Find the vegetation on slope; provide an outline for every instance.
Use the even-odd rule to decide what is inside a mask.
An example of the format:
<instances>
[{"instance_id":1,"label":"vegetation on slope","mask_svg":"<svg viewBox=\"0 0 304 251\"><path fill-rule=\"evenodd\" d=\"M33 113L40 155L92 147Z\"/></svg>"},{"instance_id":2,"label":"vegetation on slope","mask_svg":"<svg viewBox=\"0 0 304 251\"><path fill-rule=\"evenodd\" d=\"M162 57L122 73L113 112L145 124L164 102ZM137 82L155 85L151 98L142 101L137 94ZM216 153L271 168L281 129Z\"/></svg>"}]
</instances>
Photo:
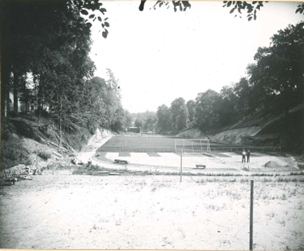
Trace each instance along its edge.
<instances>
[{"instance_id":1,"label":"vegetation on slope","mask_svg":"<svg viewBox=\"0 0 304 251\"><path fill-rule=\"evenodd\" d=\"M183 98L177 98L172 102L170 107L163 105L159 106L157 112L157 127L159 132L174 134L186 128L195 128L200 129L203 134L212 134L230 129L235 129L244 127L261 126L279 117L282 125L278 126L284 130L280 132L285 134L298 135L294 146L298 149L298 141L303 139L303 125L302 120L290 115L290 110L294 107L303 104L304 98L304 28L304 22L301 22L296 25L290 25L286 28L273 35L269 47L259 48L254 58L256 63L247 66L247 76L243 77L232 86L224 86L220 93L210 90L198 94L195 100L190 100L186 102Z\"/></svg>"},{"instance_id":2,"label":"vegetation on slope","mask_svg":"<svg viewBox=\"0 0 304 251\"><path fill-rule=\"evenodd\" d=\"M2 79L1 86L1 167L5 168L19 162L26 163L29 149L24 146L27 138L43 144L45 140L69 148L80 149L90 135L94 133L96 129L101 127L115 131L120 131L129 126L126 111L121 107L119 83L112 71L108 69L106 79L94 77L95 66L89 56L91 41L90 37L92 24L95 20L101 24L102 34L106 38L109 24L104 16L106 10L98 0L70 1L66 0L56 1L31 1L5 0L1 2L1 70ZM22 102L23 109L21 114L18 100ZM39 156L48 156L43 153Z\"/></svg>"}]
</instances>

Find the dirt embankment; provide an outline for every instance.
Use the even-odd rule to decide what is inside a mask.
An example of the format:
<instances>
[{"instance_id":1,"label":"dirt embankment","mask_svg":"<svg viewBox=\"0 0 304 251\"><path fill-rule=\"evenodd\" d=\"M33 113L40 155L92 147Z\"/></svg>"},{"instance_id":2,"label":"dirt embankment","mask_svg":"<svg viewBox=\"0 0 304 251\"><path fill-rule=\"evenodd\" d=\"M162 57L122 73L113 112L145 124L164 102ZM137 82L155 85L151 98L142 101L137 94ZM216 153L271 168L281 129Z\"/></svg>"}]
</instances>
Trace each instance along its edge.
<instances>
[{"instance_id":1,"label":"dirt embankment","mask_svg":"<svg viewBox=\"0 0 304 251\"><path fill-rule=\"evenodd\" d=\"M239 144L251 146L272 147L278 148L287 152L293 152L301 154L303 153L304 145L304 104L303 104L289 110L288 116L284 114L272 114L264 115L262 114L246 117L233 125L221 129L217 129L217 131L203 132L197 129L190 129L182 132L176 135L177 137L196 138L205 138L207 135L212 141L233 144Z\"/></svg>"},{"instance_id":2,"label":"dirt embankment","mask_svg":"<svg viewBox=\"0 0 304 251\"><path fill-rule=\"evenodd\" d=\"M242 142L242 138L248 136L252 137L256 135L261 129L261 127L259 126L252 126L254 127L249 127L234 129L228 130L211 136L211 140L216 141L234 144L241 144Z\"/></svg>"},{"instance_id":3,"label":"dirt embankment","mask_svg":"<svg viewBox=\"0 0 304 251\"><path fill-rule=\"evenodd\" d=\"M5 177L7 174L16 172L21 173L27 170L54 170L70 166L73 159L79 157L82 162L86 163L90 157L95 153L92 151L112 135L110 131L100 129L96 129L95 133L89 137L90 134L86 132L70 133L72 134L63 133L61 139L59 137L59 132L57 127L53 124L45 126L47 120L40 121L40 127L34 119L32 120L21 118L16 118L9 121L10 126L5 139L2 139L1 144L1 178Z\"/></svg>"},{"instance_id":4,"label":"dirt embankment","mask_svg":"<svg viewBox=\"0 0 304 251\"><path fill-rule=\"evenodd\" d=\"M233 129L226 130L218 133L206 133L202 132L198 129L190 129L182 132L176 135L176 137L189 138L205 138L208 136L211 140L212 141L216 142L220 142L232 144L241 144L244 137L253 137L263 128L260 126L250 126L252 127L248 127Z\"/></svg>"}]
</instances>

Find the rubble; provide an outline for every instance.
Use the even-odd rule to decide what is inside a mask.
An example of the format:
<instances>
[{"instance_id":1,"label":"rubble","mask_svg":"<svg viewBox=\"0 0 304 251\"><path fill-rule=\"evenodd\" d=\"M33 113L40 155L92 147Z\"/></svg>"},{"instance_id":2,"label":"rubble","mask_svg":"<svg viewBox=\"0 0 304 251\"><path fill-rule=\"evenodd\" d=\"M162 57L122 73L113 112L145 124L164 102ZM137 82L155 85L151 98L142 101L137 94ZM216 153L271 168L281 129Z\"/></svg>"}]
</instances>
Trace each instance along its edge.
<instances>
[{"instance_id":1,"label":"rubble","mask_svg":"<svg viewBox=\"0 0 304 251\"><path fill-rule=\"evenodd\" d=\"M0 186L9 186L14 185L17 181L24 180L32 180L31 174L32 175L42 174L42 169L34 167L29 165L20 164L5 170L0 171Z\"/></svg>"}]
</instances>

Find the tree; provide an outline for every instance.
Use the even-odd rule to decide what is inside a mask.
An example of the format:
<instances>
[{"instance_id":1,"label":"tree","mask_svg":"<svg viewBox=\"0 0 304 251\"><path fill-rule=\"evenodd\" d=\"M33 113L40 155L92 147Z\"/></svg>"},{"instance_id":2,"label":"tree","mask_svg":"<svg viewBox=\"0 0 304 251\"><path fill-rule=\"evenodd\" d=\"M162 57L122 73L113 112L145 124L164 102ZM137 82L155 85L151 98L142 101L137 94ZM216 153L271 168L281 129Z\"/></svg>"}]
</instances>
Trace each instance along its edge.
<instances>
[{"instance_id":1,"label":"tree","mask_svg":"<svg viewBox=\"0 0 304 251\"><path fill-rule=\"evenodd\" d=\"M151 132L155 131L156 127L157 119L155 115L152 115L148 116L146 120L144 122L143 129L146 131L153 131Z\"/></svg>"},{"instance_id":2,"label":"tree","mask_svg":"<svg viewBox=\"0 0 304 251\"><path fill-rule=\"evenodd\" d=\"M161 105L163 106L159 106L157 110L157 127L160 132L168 132L170 129L171 131L171 114L169 108L165 105Z\"/></svg>"},{"instance_id":3,"label":"tree","mask_svg":"<svg viewBox=\"0 0 304 251\"><path fill-rule=\"evenodd\" d=\"M277 111L284 110L286 115L287 115L290 108L303 102L304 84L304 22L301 22L296 25L289 25L286 29L277 31L279 32L271 38L271 43L269 47L259 48L257 53L255 54L256 66L251 69L250 80L254 93L258 94L259 98L259 102L263 101L265 105L265 109L269 111Z\"/></svg>"},{"instance_id":4,"label":"tree","mask_svg":"<svg viewBox=\"0 0 304 251\"><path fill-rule=\"evenodd\" d=\"M95 14L91 14L87 19L80 15L85 14L89 11L104 14L105 10L97 0L80 0L70 1L66 0L58 1L30 1L4 0L1 3L1 22L2 40L1 44L2 58L2 109L6 103L3 101L8 97L10 76L14 75L14 93L16 98L18 94L19 80L26 72L32 72L39 81L39 100L41 100L47 91L48 86L46 84L57 83L56 78L58 74L63 74L57 70L70 66L75 66L71 81L77 78L81 78L91 71L93 66L92 62L88 62L88 54L90 42L90 33L91 21ZM105 25L99 15L96 19ZM2 110L2 117L4 114L4 108ZM52 85L51 89L56 88Z\"/></svg>"},{"instance_id":5,"label":"tree","mask_svg":"<svg viewBox=\"0 0 304 251\"><path fill-rule=\"evenodd\" d=\"M234 92L236 100L236 108L238 115L239 118L247 115L255 110L255 103L251 102L253 100L253 96L255 98L262 98L262 96L258 94L259 93L253 91L248 80L247 79L243 77L234 85Z\"/></svg>"},{"instance_id":6,"label":"tree","mask_svg":"<svg viewBox=\"0 0 304 251\"><path fill-rule=\"evenodd\" d=\"M125 116L126 112L122 108L120 101L120 97L116 87L113 83L113 79L109 76L108 80L101 79L103 78L96 77L86 82L85 89L85 95L83 95L81 112L96 122L93 124L91 120L89 125L93 125L93 131L99 126L117 131L125 129Z\"/></svg>"},{"instance_id":7,"label":"tree","mask_svg":"<svg viewBox=\"0 0 304 251\"><path fill-rule=\"evenodd\" d=\"M110 88L116 93L116 95L120 101L121 97L120 90L119 79L116 79L114 74L111 69L106 69L107 74L108 78L107 83Z\"/></svg>"},{"instance_id":8,"label":"tree","mask_svg":"<svg viewBox=\"0 0 304 251\"><path fill-rule=\"evenodd\" d=\"M236 118L237 112L237 97L234 92L234 88L227 86L223 86L220 92L219 109L219 123L221 126L225 126L230 124L234 122Z\"/></svg>"},{"instance_id":9,"label":"tree","mask_svg":"<svg viewBox=\"0 0 304 251\"><path fill-rule=\"evenodd\" d=\"M196 107L195 116L196 126L202 131L213 129L219 126L218 121L219 123L219 108L218 104L219 104L220 97L218 93L210 89L203 93L199 93L196 99Z\"/></svg>"},{"instance_id":10,"label":"tree","mask_svg":"<svg viewBox=\"0 0 304 251\"><path fill-rule=\"evenodd\" d=\"M111 130L116 131L114 132L119 132L124 130L124 111L122 107L120 105L117 110L115 112L113 120L111 124Z\"/></svg>"},{"instance_id":11,"label":"tree","mask_svg":"<svg viewBox=\"0 0 304 251\"><path fill-rule=\"evenodd\" d=\"M186 128L189 123L188 117L189 115L187 107L185 104L183 104L179 107L178 112L178 113L175 119L176 124L176 128L179 132L180 131Z\"/></svg>"},{"instance_id":12,"label":"tree","mask_svg":"<svg viewBox=\"0 0 304 251\"><path fill-rule=\"evenodd\" d=\"M132 122L133 122L132 116L129 111L125 110L124 111L124 128L126 129L132 126Z\"/></svg>"},{"instance_id":13,"label":"tree","mask_svg":"<svg viewBox=\"0 0 304 251\"><path fill-rule=\"evenodd\" d=\"M179 130L179 131L185 128L187 124L189 115L187 107L185 104L185 100L181 97L176 99L171 103L170 111L171 113L172 125L174 130Z\"/></svg>"},{"instance_id":14,"label":"tree","mask_svg":"<svg viewBox=\"0 0 304 251\"><path fill-rule=\"evenodd\" d=\"M136 119L134 123L134 126L140 128L144 127L143 126L143 121L140 119Z\"/></svg>"},{"instance_id":15,"label":"tree","mask_svg":"<svg viewBox=\"0 0 304 251\"><path fill-rule=\"evenodd\" d=\"M194 100L190 100L186 103L189 115L189 121L190 123L194 121L195 119L195 114L196 104Z\"/></svg>"}]
</instances>

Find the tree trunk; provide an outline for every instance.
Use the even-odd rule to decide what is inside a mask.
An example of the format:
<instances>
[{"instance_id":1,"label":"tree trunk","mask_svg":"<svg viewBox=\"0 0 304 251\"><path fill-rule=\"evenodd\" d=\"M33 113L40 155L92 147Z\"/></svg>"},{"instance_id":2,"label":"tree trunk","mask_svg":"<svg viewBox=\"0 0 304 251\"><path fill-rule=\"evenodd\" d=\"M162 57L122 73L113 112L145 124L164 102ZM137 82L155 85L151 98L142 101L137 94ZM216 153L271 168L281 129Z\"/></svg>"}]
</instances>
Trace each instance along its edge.
<instances>
[{"instance_id":1,"label":"tree trunk","mask_svg":"<svg viewBox=\"0 0 304 251\"><path fill-rule=\"evenodd\" d=\"M40 120L41 116L42 104L43 106L42 101L42 89L40 84L39 82L38 91L37 98L37 102L38 108L37 106L38 118L38 123Z\"/></svg>"},{"instance_id":2,"label":"tree trunk","mask_svg":"<svg viewBox=\"0 0 304 251\"><path fill-rule=\"evenodd\" d=\"M1 118L3 118L7 116L10 110L9 107L9 92L10 76L10 72L9 68L7 64L1 62L1 67L2 65L1 72L2 77L1 86ZM5 112L6 109L6 114Z\"/></svg>"},{"instance_id":3,"label":"tree trunk","mask_svg":"<svg viewBox=\"0 0 304 251\"><path fill-rule=\"evenodd\" d=\"M6 93L5 92L6 98L6 104L7 112L7 116L9 116L10 110L10 90L9 86L7 86Z\"/></svg>"},{"instance_id":4,"label":"tree trunk","mask_svg":"<svg viewBox=\"0 0 304 251\"><path fill-rule=\"evenodd\" d=\"M2 119L7 116L8 96L7 94L9 91L8 92L9 86L8 87L9 82L7 81L9 81L7 77L6 78L7 73L2 71L2 76L3 76L1 84L1 119Z\"/></svg>"},{"instance_id":5,"label":"tree trunk","mask_svg":"<svg viewBox=\"0 0 304 251\"><path fill-rule=\"evenodd\" d=\"M5 116L6 118L5 109L5 94L6 90L4 89L6 89L4 85L3 84L2 82L1 86L0 91L1 89L1 118L2 120Z\"/></svg>"},{"instance_id":6,"label":"tree trunk","mask_svg":"<svg viewBox=\"0 0 304 251\"><path fill-rule=\"evenodd\" d=\"M14 111L17 115L19 109L17 108L19 108L18 99L18 93L19 79L19 75L15 69L14 71L14 85L13 89L14 99Z\"/></svg>"}]
</instances>

